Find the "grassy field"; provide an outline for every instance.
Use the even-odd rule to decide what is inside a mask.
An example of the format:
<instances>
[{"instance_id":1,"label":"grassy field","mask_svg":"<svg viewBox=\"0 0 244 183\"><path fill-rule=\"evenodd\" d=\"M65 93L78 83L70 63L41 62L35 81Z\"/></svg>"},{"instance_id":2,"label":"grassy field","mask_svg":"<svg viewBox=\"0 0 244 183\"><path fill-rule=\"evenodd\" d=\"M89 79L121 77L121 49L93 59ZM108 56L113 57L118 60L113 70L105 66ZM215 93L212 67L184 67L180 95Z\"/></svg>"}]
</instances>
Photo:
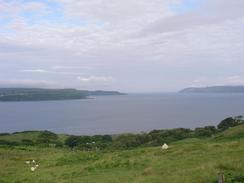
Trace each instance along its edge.
<instances>
[{"instance_id":1,"label":"grassy field","mask_svg":"<svg viewBox=\"0 0 244 183\"><path fill-rule=\"evenodd\" d=\"M47 148L22 146L10 147L4 146L0 147L0 183L20 183L24 182L56 183L54 182L63 183L124 183L212 183L216 182L219 173L230 173L237 176L244 176L244 126L242 125L230 129L215 137L207 139L187 139L170 144L168 150L163 151L158 147L153 147L137 148L133 150L125 150L109 152L93 152L73 151L66 148ZM33 173L30 169L31 165L26 165L25 160L34 160L40 165ZM15 136L1 137L6 139L10 138L18 140L20 136L16 137L17 133ZM33 138L35 134L27 134Z\"/></svg>"}]
</instances>

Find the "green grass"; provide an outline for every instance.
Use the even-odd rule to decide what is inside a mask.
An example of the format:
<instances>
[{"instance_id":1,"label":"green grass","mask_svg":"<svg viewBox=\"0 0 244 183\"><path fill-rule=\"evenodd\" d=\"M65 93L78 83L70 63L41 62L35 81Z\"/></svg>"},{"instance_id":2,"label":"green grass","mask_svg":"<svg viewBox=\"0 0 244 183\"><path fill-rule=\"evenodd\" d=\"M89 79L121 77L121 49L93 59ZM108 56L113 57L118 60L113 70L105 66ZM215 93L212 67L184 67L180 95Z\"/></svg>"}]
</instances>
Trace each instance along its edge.
<instances>
[{"instance_id":1,"label":"green grass","mask_svg":"<svg viewBox=\"0 0 244 183\"><path fill-rule=\"evenodd\" d=\"M244 138L244 125L240 125L235 127L230 128L227 130L216 136L215 139L222 140L236 140Z\"/></svg>"},{"instance_id":2,"label":"green grass","mask_svg":"<svg viewBox=\"0 0 244 183\"><path fill-rule=\"evenodd\" d=\"M240 175L244 175L244 139L239 136L244 130L243 126L239 126L228 130L220 135L222 139L226 138L226 140L219 140L218 138L208 139L187 139L170 144L169 150L163 151L158 147L137 148L133 150L125 150L110 152L91 152L73 151L68 149L62 148L20 147L0 147L0 183L23 183L21 182L56 183L125 183L214 183L217 179L218 173L224 173L229 172ZM36 160L40 166L35 172L30 172L30 166L25 164L25 160L32 160Z\"/></svg>"}]
</instances>

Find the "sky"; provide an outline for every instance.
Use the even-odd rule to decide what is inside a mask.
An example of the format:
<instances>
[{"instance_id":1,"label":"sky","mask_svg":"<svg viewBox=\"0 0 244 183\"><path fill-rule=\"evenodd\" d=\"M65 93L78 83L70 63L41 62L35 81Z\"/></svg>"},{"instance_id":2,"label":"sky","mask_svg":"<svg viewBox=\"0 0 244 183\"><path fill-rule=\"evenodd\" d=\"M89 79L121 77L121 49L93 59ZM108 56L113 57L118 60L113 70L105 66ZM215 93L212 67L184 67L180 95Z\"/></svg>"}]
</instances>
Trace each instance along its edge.
<instances>
[{"instance_id":1,"label":"sky","mask_svg":"<svg viewBox=\"0 0 244 183\"><path fill-rule=\"evenodd\" d=\"M31 87L54 88L71 88L95 90L116 90L124 92L164 92L177 91L186 87L195 87L217 85L244 85L244 0L238 0L111 0L0 0L0 87Z\"/></svg>"}]
</instances>

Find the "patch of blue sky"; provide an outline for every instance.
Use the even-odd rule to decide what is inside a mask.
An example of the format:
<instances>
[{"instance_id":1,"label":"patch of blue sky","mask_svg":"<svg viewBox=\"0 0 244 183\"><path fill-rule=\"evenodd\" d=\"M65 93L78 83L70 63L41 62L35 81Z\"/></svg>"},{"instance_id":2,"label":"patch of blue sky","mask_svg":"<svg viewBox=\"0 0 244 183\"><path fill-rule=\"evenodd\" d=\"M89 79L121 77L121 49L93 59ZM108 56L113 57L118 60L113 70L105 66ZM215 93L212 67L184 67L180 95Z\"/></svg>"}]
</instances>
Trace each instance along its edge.
<instances>
[{"instance_id":1,"label":"patch of blue sky","mask_svg":"<svg viewBox=\"0 0 244 183\"><path fill-rule=\"evenodd\" d=\"M10 23L11 21L11 19L7 17L1 16L1 13L0 16L0 25L6 25Z\"/></svg>"},{"instance_id":2,"label":"patch of blue sky","mask_svg":"<svg viewBox=\"0 0 244 183\"><path fill-rule=\"evenodd\" d=\"M88 24L96 24L96 26L101 27L105 24L101 21L90 22L92 21L88 19L90 18L82 17L75 17L68 17L64 15L63 6L56 1L46 0L20 0L22 4L23 3L31 3L35 2L36 3L40 3L44 4L46 8L38 10L27 10L23 12L22 12L20 16L24 18L26 24L30 26L39 24L44 23L68 27L85 27L90 25ZM12 20L0 18L0 25L9 23ZM13 0L4 0L10 2Z\"/></svg>"},{"instance_id":3,"label":"patch of blue sky","mask_svg":"<svg viewBox=\"0 0 244 183\"><path fill-rule=\"evenodd\" d=\"M47 0L35 0L37 1L31 0L22 0L22 3L26 3L35 2L42 3L48 8L43 9L39 11L33 10L35 11L28 11L22 12L21 16L25 19L26 23L29 25L37 24L41 22L48 22L50 23L62 21L64 15L63 14L62 7L57 3Z\"/></svg>"},{"instance_id":4,"label":"patch of blue sky","mask_svg":"<svg viewBox=\"0 0 244 183\"><path fill-rule=\"evenodd\" d=\"M8 26L12 21L12 19L7 16L2 15L4 16L2 16L0 12L0 33L3 34L7 34L5 35L10 34L16 33L15 32L15 30L14 30Z\"/></svg>"},{"instance_id":5,"label":"patch of blue sky","mask_svg":"<svg viewBox=\"0 0 244 183\"><path fill-rule=\"evenodd\" d=\"M38 23L44 22L51 23L58 22L62 22L63 18L63 14L62 12L57 10L53 11L47 10L46 12L42 12L26 11L21 14L21 15L25 20L25 22L29 25L40 24Z\"/></svg>"},{"instance_id":6,"label":"patch of blue sky","mask_svg":"<svg viewBox=\"0 0 244 183\"><path fill-rule=\"evenodd\" d=\"M24 0L21 2L25 3L30 2L37 2L42 3L46 5L47 9L42 11L41 13L39 12L29 11L23 12L21 16L23 17L28 25L32 25L42 23L49 23L54 25L56 24L62 26L76 26L83 27L88 25L88 20L80 18L71 18L65 17L64 13L63 12L63 7L59 4L55 2L51 2L50 0L40 0L38 1Z\"/></svg>"},{"instance_id":7,"label":"patch of blue sky","mask_svg":"<svg viewBox=\"0 0 244 183\"><path fill-rule=\"evenodd\" d=\"M6 28L4 28L0 30L0 34L7 35L13 35L17 33L17 31L8 27Z\"/></svg>"},{"instance_id":8,"label":"patch of blue sky","mask_svg":"<svg viewBox=\"0 0 244 183\"><path fill-rule=\"evenodd\" d=\"M179 14L195 10L199 8L207 2L209 0L181 0L183 1L178 4L175 4L171 5L170 9L178 14Z\"/></svg>"}]
</instances>

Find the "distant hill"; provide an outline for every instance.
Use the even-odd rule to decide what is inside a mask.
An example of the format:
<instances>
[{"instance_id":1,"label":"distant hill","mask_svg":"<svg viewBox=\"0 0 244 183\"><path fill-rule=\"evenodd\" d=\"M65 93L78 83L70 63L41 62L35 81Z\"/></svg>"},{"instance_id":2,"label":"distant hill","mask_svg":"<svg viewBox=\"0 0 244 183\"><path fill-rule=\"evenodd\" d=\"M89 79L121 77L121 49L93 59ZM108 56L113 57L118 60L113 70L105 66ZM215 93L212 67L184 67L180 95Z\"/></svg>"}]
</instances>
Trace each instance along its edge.
<instances>
[{"instance_id":1,"label":"distant hill","mask_svg":"<svg viewBox=\"0 0 244 183\"><path fill-rule=\"evenodd\" d=\"M96 91L81 90L71 89L52 89L32 88L0 88L0 101L35 101L56 100L65 100L80 99L84 99L90 96L107 95L122 95L122 93L115 91L100 91L102 90Z\"/></svg>"},{"instance_id":2,"label":"distant hill","mask_svg":"<svg viewBox=\"0 0 244 183\"><path fill-rule=\"evenodd\" d=\"M186 88L182 90L178 91L181 93L244 93L244 86L212 86L208 87L194 87Z\"/></svg>"}]
</instances>

